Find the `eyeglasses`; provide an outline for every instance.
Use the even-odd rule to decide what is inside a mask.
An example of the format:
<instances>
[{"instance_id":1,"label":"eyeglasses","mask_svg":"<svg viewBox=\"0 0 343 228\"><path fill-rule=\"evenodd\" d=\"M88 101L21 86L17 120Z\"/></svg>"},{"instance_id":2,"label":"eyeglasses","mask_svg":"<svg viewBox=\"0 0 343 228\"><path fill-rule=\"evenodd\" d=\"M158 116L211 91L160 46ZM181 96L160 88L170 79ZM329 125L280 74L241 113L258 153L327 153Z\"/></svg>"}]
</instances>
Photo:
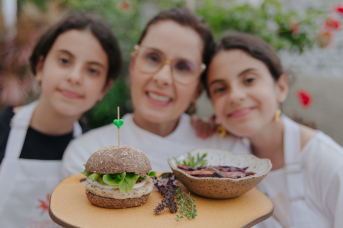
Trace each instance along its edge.
<instances>
[{"instance_id":1,"label":"eyeglasses","mask_svg":"<svg viewBox=\"0 0 343 228\"><path fill-rule=\"evenodd\" d=\"M206 65L202 63L199 63L184 59L177 59L171 60L167 59L162 52L156 49L135 45L135 51L134 53L135 57L135 61L140 70L145 73L153 74L157 72L166 64L170 65L172 75L175 80L176 81L181 84L189 84L194 81L198 80L201 73L206 69Z\"/></svg>"}]
</instances>

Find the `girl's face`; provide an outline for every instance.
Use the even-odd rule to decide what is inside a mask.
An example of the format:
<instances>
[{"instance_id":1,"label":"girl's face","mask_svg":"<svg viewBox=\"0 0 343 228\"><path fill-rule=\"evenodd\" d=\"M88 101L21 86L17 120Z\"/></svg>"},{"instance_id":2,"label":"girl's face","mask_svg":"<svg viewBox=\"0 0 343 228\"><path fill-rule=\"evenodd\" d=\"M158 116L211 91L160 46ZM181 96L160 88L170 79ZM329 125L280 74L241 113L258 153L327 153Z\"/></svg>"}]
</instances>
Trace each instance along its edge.
<instances>
[{"instance_id":1,"label":"girl's face","mask_svg":"<svg viewBox=\"0 0 343 228\"><path fill-rule=\"evenodd\" d=\"M37 80L41 82L42 91L40 97L40 102L47 105L61 115L72 116L78 116L93 107L96 102L102 99L112 84L112 81L105 86L108 69L108 58L100 43L92 33L86 30L82 31L76 30L69 30L58 36L44 60L41 60L37 67L37 72L36 76Z\"/></svg>"},{"instance_id":2,"label":"girl's face","mask_svg":"<svg viewBox=\"0 0 343 228\"><path fill-rule=\"evenodd\" d=\"M146 35L140 45L140 49L145 50L155 50L162 55L165 59L173 61L179 61L179 65L173 67L172 73L170 64L165 64L155 73L145 73L143 68L147 65L142 65L137 53L133 53L130 68L131 96L133 104L135 117L137 117L153 123L164 123L178 120L183 112L187 109L191 102L194 102L200 93L199 82L201 71L198 71L195 75L195 79L185 84L180 83L174 79L173 73L191 69L183 62L202 63L203 42L199 35L192 29L188 27L182 26L172 21L162 21L150 26ZM148 54L144 55L148 61L159 62L163 62L156 54Z\"/></svg>"},{"instance_id":3,"label":"girl's face","mask_svg":"<svg viewBox=\"0 0 343 228\"><path fill-rule=\"evenodd\" d=\"M258 133L268 124L272 122L279 103L281 103L286 99L288 88L287 79L283 74L276 83L266 66L263 62L252 57L248 54L238 49L233 50L223 50L216 54L211 63L209 69L207 82L216 115L220 122L227 130L235 135L243 137L253 136Z\"/></svg>"}]
</instances>

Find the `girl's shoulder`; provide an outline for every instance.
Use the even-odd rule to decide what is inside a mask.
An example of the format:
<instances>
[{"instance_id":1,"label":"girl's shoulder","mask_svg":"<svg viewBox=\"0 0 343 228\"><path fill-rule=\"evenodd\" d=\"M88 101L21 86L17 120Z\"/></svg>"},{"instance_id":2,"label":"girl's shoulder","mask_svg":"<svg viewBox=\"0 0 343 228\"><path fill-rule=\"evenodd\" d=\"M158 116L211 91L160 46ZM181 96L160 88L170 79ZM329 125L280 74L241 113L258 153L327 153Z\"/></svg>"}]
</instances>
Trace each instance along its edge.
<instances>
[{"instance_id":1,"label":"girl's shoulder","mask_svg":"<svg viewBox=\"0 0 343 228\"><path fill-rule=\"evenodd\" d=\"M300 130L302 150L305 150L309 148L316 148L320 150L324 149L329 151L333 151L337 152L343 156L343 147L336 142L329 136L322 132L321 131L312 129L308 127L300 125Z\"/></svg>"},{"instance_id":2,"label":"girl's shoulder","mask_svg":"<svg viewBox=\"0 0 343 228\"><path fill-rule=\"evenodd\" d=\"M309 127L299 124L300 131L301 145L301 150L304 149L304 148L308 142L309 143L315 136L319 132Z\"/></svg>"},{"instance_id":3,"label":"girl's shoulder","mask_svg":"<svg viewBox=\"0 0 343 228\"><path fill-rule=\"evenodd\" d=\"M302 137L301 141L305 143L305 144L301 151L303 158L303 160L308 168L312 167L313 169L311 172L315 170L318 171L324 171L322 170L330 171L332 173L337 171L337 169L343 169L343 149L341 145L334 141L331 137L320 131L310 129L309 131L302 129L301 131L306 131L305 134L301 135Z\"/></svg>"}]
</instances>

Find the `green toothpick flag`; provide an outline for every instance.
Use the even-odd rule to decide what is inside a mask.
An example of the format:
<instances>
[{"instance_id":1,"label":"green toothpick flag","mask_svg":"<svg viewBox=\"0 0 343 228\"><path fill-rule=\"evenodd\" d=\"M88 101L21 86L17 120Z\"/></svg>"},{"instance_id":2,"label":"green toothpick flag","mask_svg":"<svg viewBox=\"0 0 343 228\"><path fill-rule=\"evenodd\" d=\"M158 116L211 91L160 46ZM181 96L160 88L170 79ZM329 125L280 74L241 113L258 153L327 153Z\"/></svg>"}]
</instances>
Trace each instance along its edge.
<instances>
[{"instance_id":1,"label":"green toothpick flag","mask_svg":"<svg viewBox=\"0 0 343 228\"><path fill-rule=\"evenodd\" d=\"M115 119L113 120L113 124L117 126L118 130L118 146L120 146L120 127L124 124L124 120L122 119L120 119L120 109L118 105L117 110L117 119Z\"/></svg>"},{"instance_id":2,"label":"green toothpick flag","mask_svg":"<svg viewBox=\"0 0 343 228\"><path fill-rule=\"evenodd\" d=\"M118 122L118 119L115 119L113 122L113 124L117 126L118 130L122 124L123 125L124 122L123 119L120 119Z\"/></svg>"}]
</instances>

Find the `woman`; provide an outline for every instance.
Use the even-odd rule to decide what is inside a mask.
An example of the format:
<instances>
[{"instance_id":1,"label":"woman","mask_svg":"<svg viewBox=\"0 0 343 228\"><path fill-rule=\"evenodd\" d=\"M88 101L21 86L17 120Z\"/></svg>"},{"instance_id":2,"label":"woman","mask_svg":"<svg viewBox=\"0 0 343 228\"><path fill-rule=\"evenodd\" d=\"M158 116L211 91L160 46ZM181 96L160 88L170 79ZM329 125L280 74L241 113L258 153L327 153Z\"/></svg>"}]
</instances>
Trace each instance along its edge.
<instances>
[{"instance_id":1,"label":"woman","mask_svg":"<svg viewBox=\"0 0 343 228\"><path fill-rule=\"evenodd\" d=\"M220 42L216 48L214 56L209 67L208 77L204 79L213 104L217 120L228 132L240 137L246 137L250 142L251 152L258 157L270 159L273 165L272 171L268 175L257 187L274 202L274 212L273 217L261 223L258 227L271 227L275 228L286 227L342 227L343 221L343 149L327 135L296 123L284 115L280 116L279 106L285 101L288 91L288 82L276 53L266 42L252 35L241 33L226 35Z\"/></svg>"},{"instance_id":2,"label":"woman","mask_svg":"<svg viewBox=\"0 0 343 228\"><path fill-rule=\"evenodd\" d=\"M132 54L130 68L131 95L134 108L134 112L123 117L125 123L120 129L120 145L125 144L135 147L141 150L149 157L153 170L162 171L170 170L166 158L171 158L187 152L198 147L216 147L226 148L239 153L246 149L234 138L223 140L215 136L206 140L202 140L196 137L190 123L190 117L184 113L189 106L196 101L202 90L200 82L200 76L205 73L213 47L213 38L210 30L203 20L185 8L176 8L159 13L149 22L143 32L141 37ZM65 177L79 173L83 171L83 167L90 155L102 147L112 145L117 145L117 136L118 130L111 124L92 131L72 142L68 147L63 159L63 176Z\"/></svg>"}]
</instances>

